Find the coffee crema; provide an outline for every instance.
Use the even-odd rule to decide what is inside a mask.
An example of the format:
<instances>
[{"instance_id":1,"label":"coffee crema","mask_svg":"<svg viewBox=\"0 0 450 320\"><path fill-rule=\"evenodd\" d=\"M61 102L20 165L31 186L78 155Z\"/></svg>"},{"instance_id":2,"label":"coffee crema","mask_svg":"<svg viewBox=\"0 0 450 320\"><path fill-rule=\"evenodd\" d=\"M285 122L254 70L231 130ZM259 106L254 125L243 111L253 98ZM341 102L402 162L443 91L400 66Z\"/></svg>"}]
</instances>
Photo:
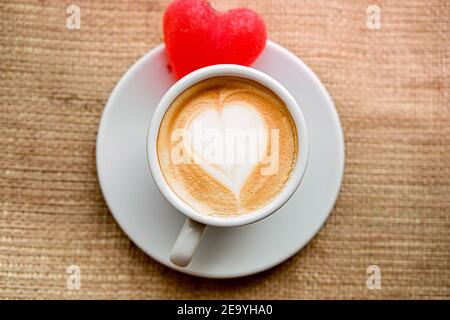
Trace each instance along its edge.
<instances>
[{"instance_id":1,"label":"coffee crema","mask_svg":"<svg viewBox=\"0 0 450 320\"><path fill-rule=\"evenodd\" d=\"M263 207L278 195L284 187L295 165L298 150L297 131L295 124L286 105L273 91L254 81L242 78L229 76L220 76L199 82L181 93L171 104L164 116L158 133L157 144L158 159L162 173L169 187L186 203L199 213L220 216L234 216L250 213Z\"/></svg>"}]
</instances>

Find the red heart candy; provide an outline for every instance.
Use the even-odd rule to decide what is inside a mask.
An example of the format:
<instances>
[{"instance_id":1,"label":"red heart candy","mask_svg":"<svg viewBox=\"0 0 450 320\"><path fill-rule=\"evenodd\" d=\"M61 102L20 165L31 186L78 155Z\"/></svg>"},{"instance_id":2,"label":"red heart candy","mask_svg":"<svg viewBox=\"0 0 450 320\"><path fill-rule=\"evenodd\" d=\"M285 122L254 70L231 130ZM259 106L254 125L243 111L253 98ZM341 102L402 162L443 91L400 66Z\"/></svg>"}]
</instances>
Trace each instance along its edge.
<instances>
[{"instance_id":1,"label":"red heart candy","mask_svg":"<svg viewBox=\"0 0 450 320\"><path fill-rule=\"evenodd\" d=\"M168 59L177 79L197 69L210 65L227 63L245 65L250 65L264 49L267 37L265 26L261 17L253 11L245 8L232 9L224 13L217 12L204 0L175 0L168 7L163 18L164 39Z\"/></svg>"}]
</instances>

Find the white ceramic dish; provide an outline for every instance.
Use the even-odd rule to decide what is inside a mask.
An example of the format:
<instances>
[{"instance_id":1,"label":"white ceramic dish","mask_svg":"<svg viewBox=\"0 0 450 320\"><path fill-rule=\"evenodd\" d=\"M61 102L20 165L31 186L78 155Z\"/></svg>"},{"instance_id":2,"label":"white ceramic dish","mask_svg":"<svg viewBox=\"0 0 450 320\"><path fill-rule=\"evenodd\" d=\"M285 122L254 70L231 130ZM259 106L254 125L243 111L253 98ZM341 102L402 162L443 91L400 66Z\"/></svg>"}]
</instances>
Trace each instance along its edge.
<instances>
[{"instance_id":1,"label":"white ceramic dish","mask_svg":"<svg viewBox=\"0 0 450 320\"><path fill-rule=\"evenodd\" d=\"M281 209L266 219L247 226L224 228L209 227L193 260L187 268L176 267L169 260L169 253L185 218L164 199L158 190L150 174L147 163L146 150L147 128L153 113L159 101L175 80L168 70L163 45L159 46L149 52L131 67L119 82L111 95L102 117L97 142L97 170L102 191L110 209L117 222L129 237L145 252L159 262L182 272L203 277L224 278L244 276L265 270L282 262L297 252L316 234L330 213L339 191L344 169L344 140L338 117L332 101L321 82L303 62L287 50L269 40L264 52L252 66L272 76L287 88L300 105L307 123L309 135L309 164L299 189Z\"/></svg>"}]
</instances>

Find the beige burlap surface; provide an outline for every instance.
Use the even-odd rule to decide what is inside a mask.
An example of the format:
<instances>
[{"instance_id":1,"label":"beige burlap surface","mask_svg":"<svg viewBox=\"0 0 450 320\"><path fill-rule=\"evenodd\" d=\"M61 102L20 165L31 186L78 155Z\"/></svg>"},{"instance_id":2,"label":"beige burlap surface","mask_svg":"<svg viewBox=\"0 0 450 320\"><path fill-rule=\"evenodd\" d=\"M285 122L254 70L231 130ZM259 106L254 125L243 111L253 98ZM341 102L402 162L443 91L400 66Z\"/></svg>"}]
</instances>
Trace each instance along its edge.
<instances>
[{"instance_id":1,"label":"beige burlap surface","mask_svg":"<svg viewBox=\"0 0 450 320\"><path fill-rule=\"evenodd\" d=\"M124 72L141 56L162 41L161 18L168 1L20 1L0 1L0 298L131 298L286 298L290 299L313 298L450 298L450 22L450 3L446 1L412 1L260 0L212 1L219 10L241 5L253 8L265 18L270 38L296 53L318 74L333 98L341 118L346 142L346 169L340 196L326 224L305 249L284 264L255 276L231 280L209 280L183 275L161 265L144 254L132 243L114 221L102 197L96 176L95 145L98 124L109 94ZM81 7L81 30L68 30L66 8L71 2ZM381 7L381 30L368 30L366 9L371 3ZM375 264L381 268L381 290L369 290L366 285L367 267ZM80 290L68 290L66 267L79 264L82 274Z\"/></svg>"}]
</instances>

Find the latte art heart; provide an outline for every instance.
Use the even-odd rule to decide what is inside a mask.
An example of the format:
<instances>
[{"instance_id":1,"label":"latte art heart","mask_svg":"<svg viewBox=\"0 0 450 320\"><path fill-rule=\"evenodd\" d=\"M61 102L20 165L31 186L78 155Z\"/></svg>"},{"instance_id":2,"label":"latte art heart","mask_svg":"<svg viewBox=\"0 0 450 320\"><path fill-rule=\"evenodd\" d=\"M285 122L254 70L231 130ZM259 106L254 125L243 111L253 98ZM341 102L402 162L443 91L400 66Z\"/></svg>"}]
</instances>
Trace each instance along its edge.
<instances>
[{"instance_id":1,"label":"latte art heart","mask_svg":"<svg viewBox=\"0 0 450 320\"><path fill-rule=\"evenodd\" d=\"M267 144L267 135L265 123L258 111L253 107L240 102L221 106L211 106L195 115L191 121L187 123L186 134L184 138L184 149L195 162L206 172L231 190L238 199L243 185L251 173L266 154Z\"/></svg>"},{"instance_id":2,"label":"latte art heart","mask_svg":"<svg viewBox=\"0 0 450 320\"><path fill-rule=\"evenodd\" d=\"M177 196L199 213L224 216L230 216L250 213L264 206L280 193L288 180L295 163L298 150L296 128L289 112L283 101L269 89L253 81L235 77L223 76L202 81L189 88L174 100L164 116L158 133L157 144L158 158L163 175L167 183Z\"/></svg>"}]
</instances>

